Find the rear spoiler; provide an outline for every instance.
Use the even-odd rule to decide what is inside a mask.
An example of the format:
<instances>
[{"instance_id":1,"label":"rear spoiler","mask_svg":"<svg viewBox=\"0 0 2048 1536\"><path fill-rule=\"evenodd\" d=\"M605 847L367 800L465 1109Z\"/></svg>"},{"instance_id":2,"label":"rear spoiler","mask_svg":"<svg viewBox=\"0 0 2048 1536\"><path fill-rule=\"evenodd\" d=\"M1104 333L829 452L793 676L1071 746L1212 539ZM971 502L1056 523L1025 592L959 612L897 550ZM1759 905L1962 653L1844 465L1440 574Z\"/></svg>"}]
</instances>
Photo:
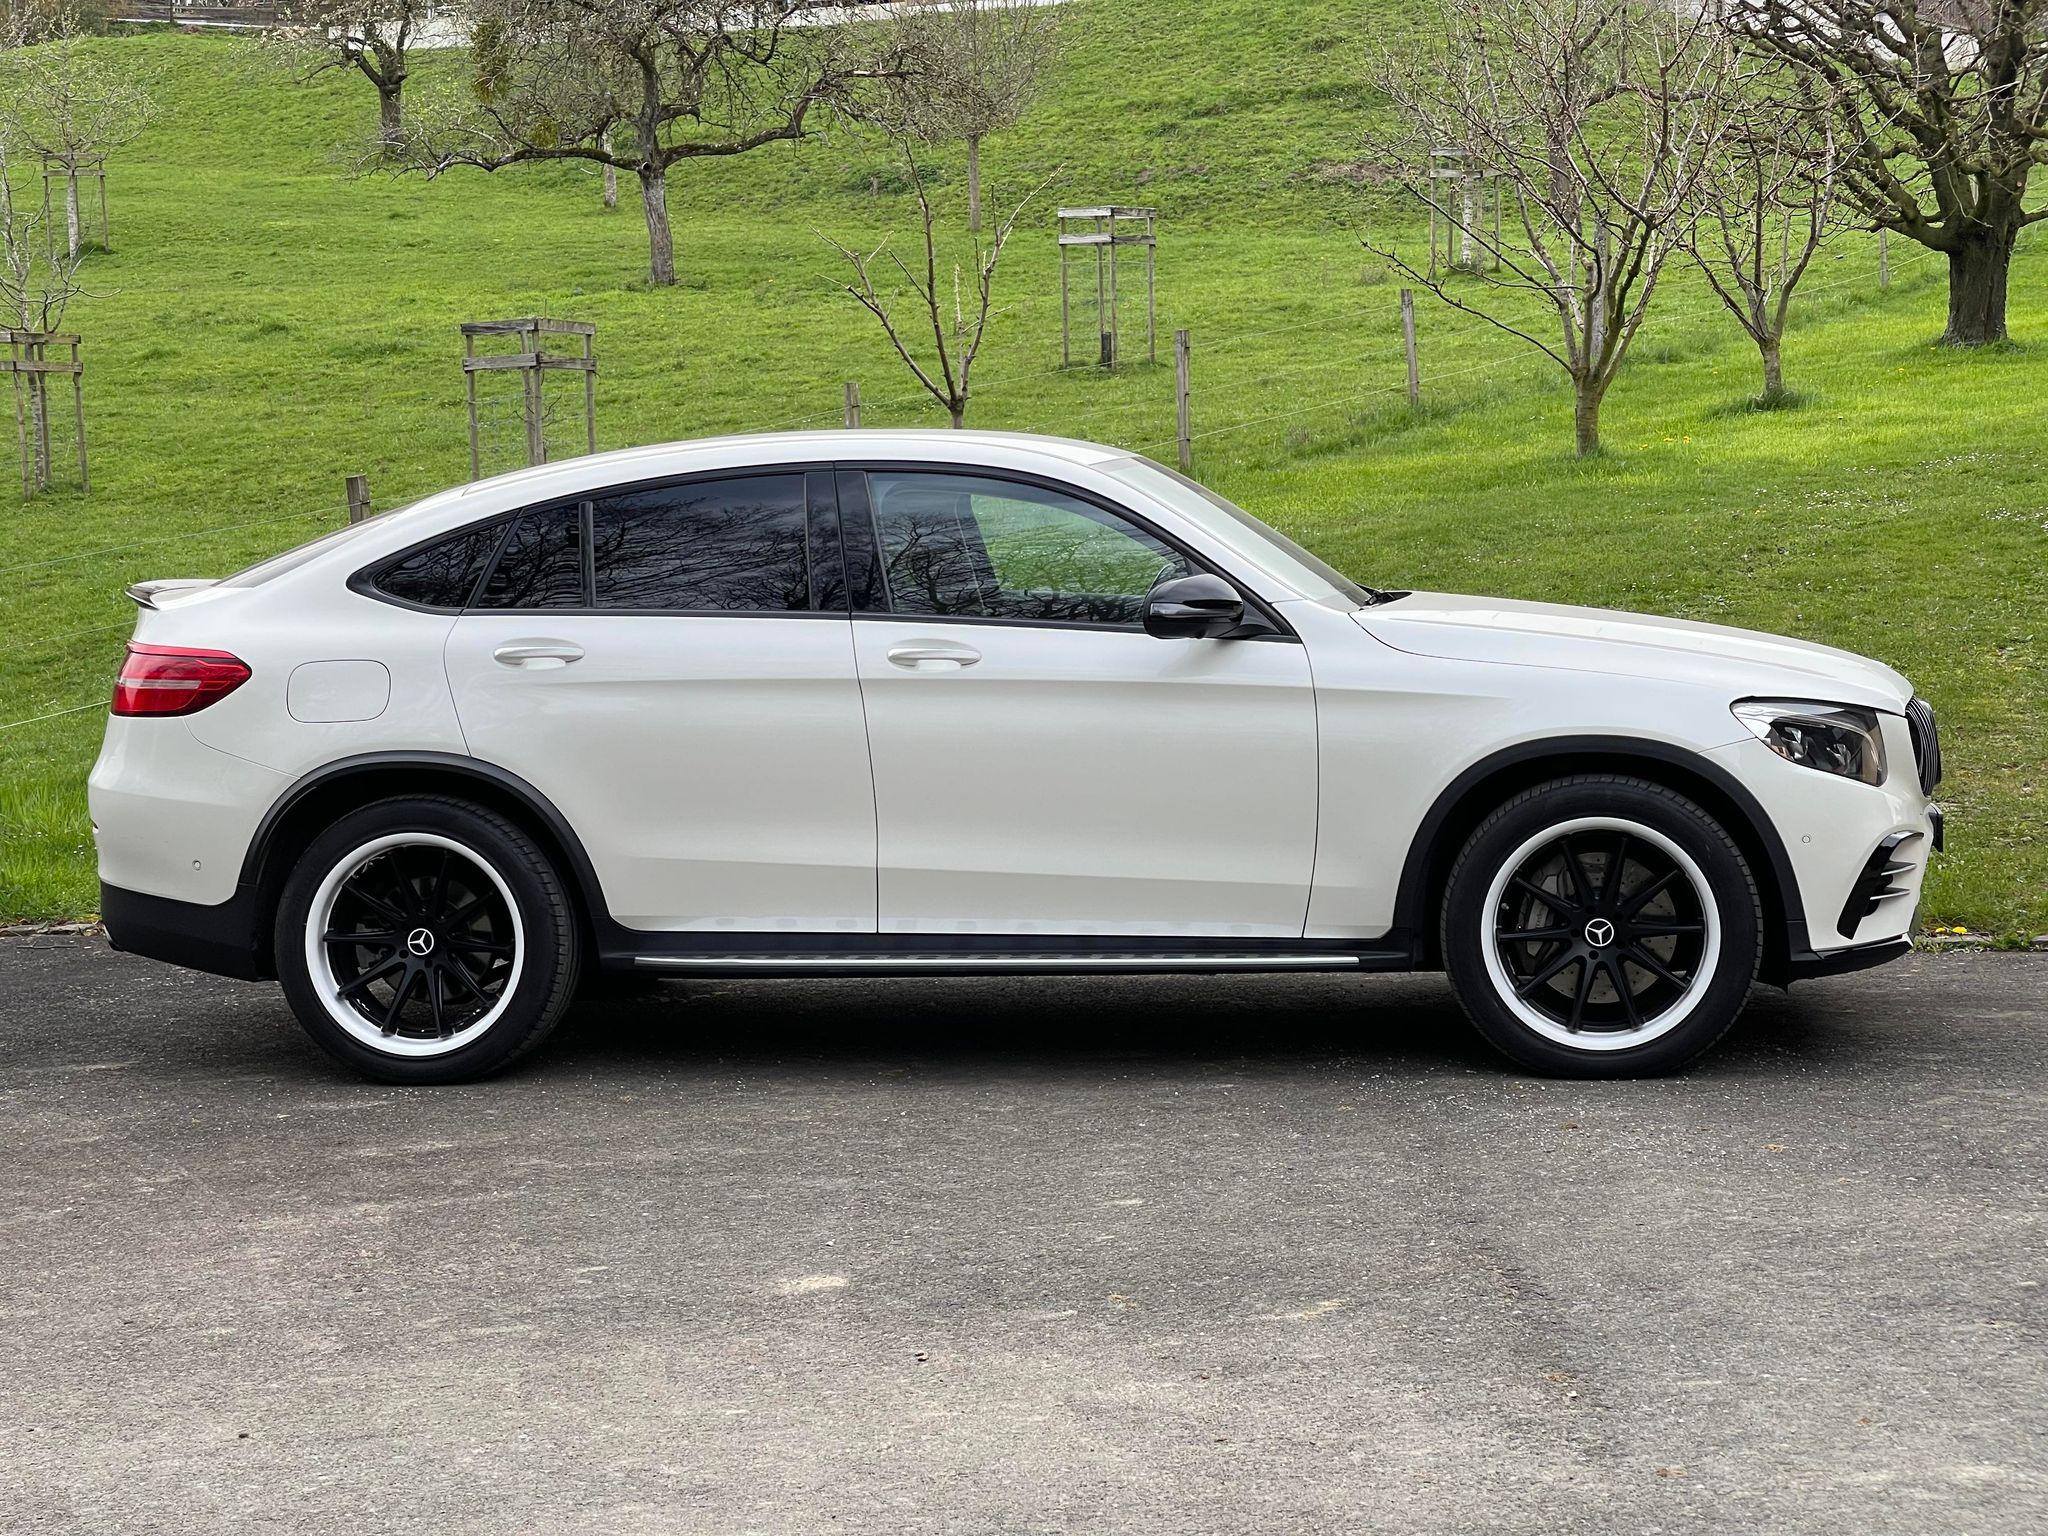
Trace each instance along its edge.
<instances>
[{"instance_id":1,"label":"rear spoiler","mask_svg":"<svg viewBox=\"0 0 2048 1536\"><path fill-rule=\"evenodd\" d=\"M216 578L169 578L141 581L125 588L125 594L141 608L155 610L158 606L155 598L170 592L208 587L216 584Z\"/></svg>"}]
</instances>

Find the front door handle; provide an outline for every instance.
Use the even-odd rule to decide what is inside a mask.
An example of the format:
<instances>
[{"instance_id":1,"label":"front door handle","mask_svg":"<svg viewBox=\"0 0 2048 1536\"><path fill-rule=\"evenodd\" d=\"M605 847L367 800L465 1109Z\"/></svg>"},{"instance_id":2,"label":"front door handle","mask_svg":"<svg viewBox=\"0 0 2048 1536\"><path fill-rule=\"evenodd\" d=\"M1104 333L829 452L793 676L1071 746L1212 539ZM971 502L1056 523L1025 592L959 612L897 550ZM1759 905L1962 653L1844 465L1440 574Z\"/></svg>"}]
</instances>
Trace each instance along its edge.
<instances>
[{"instance_id":1,"label":"front door handle","mask_svg":"<svg viewBox=\"0 0 2048 1536\"><path fill-rule=\"evenodd\" d=\"M504 666L541 670L561 667L581 659L585 653L581 647L571 642L552 640L518 640L499 646L493 652L493 659Z\"/></svg>"},{"instance_id":2,"label":"front door handle","mask_svg":"<svg viewBox=\"0 0 2048 1536\"><path fill-rule=\"evenodd\" d=\"M953 642L926 640L911 640L892 645L887 652L888 660L897 667L914 671L948 671L964 669L977 663L981 658L981 653L970 646Z\"/></svg>"}]
</instances>

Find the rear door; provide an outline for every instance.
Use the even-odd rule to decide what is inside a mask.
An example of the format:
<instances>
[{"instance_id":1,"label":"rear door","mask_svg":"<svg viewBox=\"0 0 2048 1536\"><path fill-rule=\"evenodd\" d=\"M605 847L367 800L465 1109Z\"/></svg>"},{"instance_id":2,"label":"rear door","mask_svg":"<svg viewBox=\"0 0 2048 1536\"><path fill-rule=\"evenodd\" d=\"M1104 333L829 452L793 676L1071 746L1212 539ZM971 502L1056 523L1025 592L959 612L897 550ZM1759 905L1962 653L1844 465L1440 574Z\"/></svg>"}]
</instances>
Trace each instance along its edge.
<instances>
[{"instance_id":1,"label":"rear door","mask_svg":"<svg viewBox=\"0 0 2048 1536\"><path fill-rule=\"evenodd\" d=\"M614 919L641 930L814 933L875 931L874 806L863 711L846 602L831 474L799 467L682 478L529 509L520 515L477 599L452 628L446 664L469 751L526 779L556 804L586 845Z\"/></svg>"}]
</instances>

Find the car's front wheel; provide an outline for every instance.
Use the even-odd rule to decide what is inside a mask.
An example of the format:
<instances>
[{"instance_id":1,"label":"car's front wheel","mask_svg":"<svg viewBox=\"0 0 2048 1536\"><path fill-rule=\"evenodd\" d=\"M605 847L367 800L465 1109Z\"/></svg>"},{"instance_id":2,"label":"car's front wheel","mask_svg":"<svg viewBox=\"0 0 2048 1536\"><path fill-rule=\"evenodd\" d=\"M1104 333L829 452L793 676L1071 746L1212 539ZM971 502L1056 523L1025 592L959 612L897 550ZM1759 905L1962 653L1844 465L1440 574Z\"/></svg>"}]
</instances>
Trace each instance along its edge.
<instances>
[{"instance_id":1,"label":"car's front wheel","mask_svg":"<svg viewBox=\"0 0 2048 1536\"><path fill-rule=\"evenodd\" d=\"M561 880L542 850L518 827L480 806L448 798L381 801L344 816L308 846L285 885L275 933L276 968L288 1001L312 1038L338 1060L378 1079L408 1083L448 1083L486 1075L538 1043L557 1022L575 991L578 955L576 918Z\"/></svg>"},{"instance_id":2,"label":"car's front wheel","mask_svg":"<svg viewBox=\"0 0 2048 1536\"><path fill-rule=\"evenodd\" d=\"M1443 910L1442 946L1447 969L1463 1006L1482 1034L1512 1059L1537 1071L1584 1076L1642 1075L1675 1069L1705 1050L1734 1023L1757 972L1762 917L1755 882L1739 847L1711 815L1681 794L1652 782L1623 776L1581 775L1540 785L1514 797L1475 828L1451 873Z\"/></svg>"}]
</instances>

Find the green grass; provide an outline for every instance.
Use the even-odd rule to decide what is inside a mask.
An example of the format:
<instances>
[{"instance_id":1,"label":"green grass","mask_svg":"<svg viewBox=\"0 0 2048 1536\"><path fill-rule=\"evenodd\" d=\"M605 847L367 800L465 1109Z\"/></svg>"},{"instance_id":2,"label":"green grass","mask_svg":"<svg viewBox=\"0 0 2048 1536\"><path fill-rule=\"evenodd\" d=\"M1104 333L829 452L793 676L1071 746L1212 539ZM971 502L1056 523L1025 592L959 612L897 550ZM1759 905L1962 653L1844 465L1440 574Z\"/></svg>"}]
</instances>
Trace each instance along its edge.
<instances>
[{"instance_id":1,"label":"green grass","mask_svg":"<svg viewBox=\"0 0 2048 1536\"><path fill-rule=\"evenodd\" d=\"M1880 295L1870 241L1850 235L1816 266L1786 350L1792 409L1755 410L1756 355L1701 284L1676 269L1606 410L1608 452L1587 464L1570 457L1570 401L1553 369L1507 337L1421 299L1424 408L1405 404L1396 289L1358 246L1358 231L1386 215L1339 173L1373 104L1357 85L1363 37L1352 5L1080 0L1072 60L1032 122L989 146L991 180L1012 190L1065 163L1046 200L1140 200L1161 207L1160 367L1059 371L1058 297L1048 217L1027 218L1010 250L969 423L1072 433L1172 452L1171 329L1193 329L1197 473L1366 582L1612 605L1782 631L1880 656L1910 674L1942 712L1949 743L1953 841L1929 883L1928 919L2013 938L2048 930L2048 669L2042 632L2048 576L2048 465L2039 426L2048 339L2048 263L2024 250L2012 284L2015 346L1966 356L1933 347L1943 300L1936 266L1895 245L1893 288ZM556 168L422 180L343 177L334 145L368 128L375 100L357 81L293 87L220 40L151 36L107 44L165 67L163 121L112 163L113 252L92 258L71 324L86 335L94 485L0 510L0 725L103 699L132 615L120 587L143 576L220 574L340 522L344 473L363 471L384 509L467 476L457 322L541 311L598 323L600 447L741 429L836 421L842 380L860 379L869 423L941 422L845 293L822 231L854 244L913 227L904 193L867 194L887 155L848 134L676 173L671 185L682 285L650 292L638 214L602 212L594 176ZM91 911L96 897L81 786L102 726L90 709L0 731L0 916L52 919ZM940 195L958 195L958 164L939 156Z\"/></svg>"}]
</instances>

